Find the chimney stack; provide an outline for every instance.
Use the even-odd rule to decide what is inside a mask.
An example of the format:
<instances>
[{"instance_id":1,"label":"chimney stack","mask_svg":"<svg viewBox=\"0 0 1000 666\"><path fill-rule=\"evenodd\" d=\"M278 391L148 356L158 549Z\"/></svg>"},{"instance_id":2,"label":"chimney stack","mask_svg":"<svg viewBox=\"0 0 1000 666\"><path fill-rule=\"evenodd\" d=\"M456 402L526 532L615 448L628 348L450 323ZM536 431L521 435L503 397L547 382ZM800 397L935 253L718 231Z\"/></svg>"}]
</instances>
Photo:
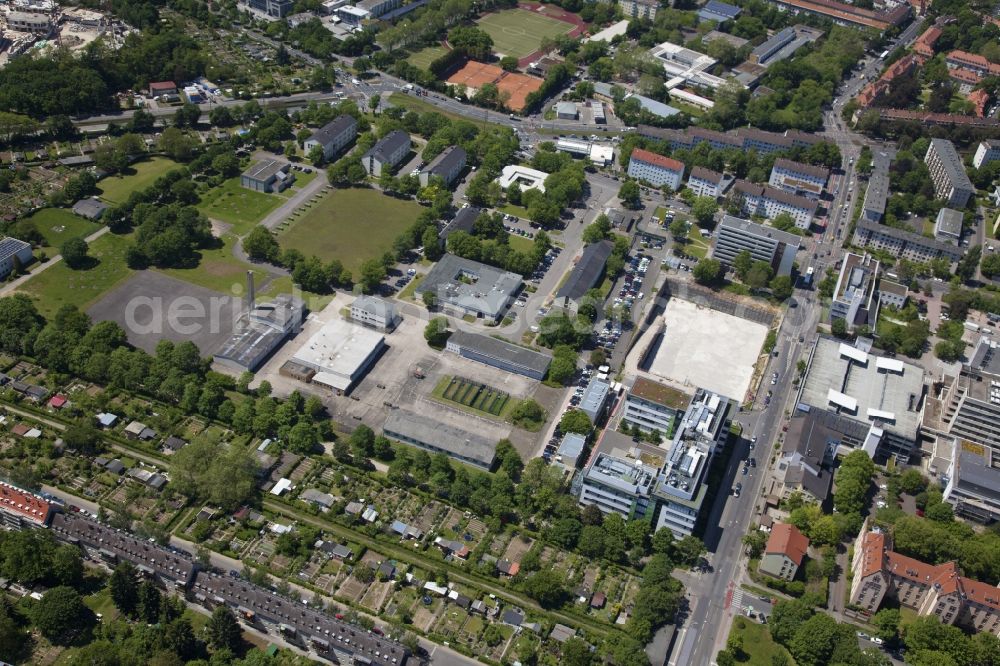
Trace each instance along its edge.
<instances>
[{"instance_id":1,"label":"chimney stack","mask_svg":"<svg viewBox=\"0 0 1000 666\"><path fill-rule=\"evenodd\" d=\"M249 270L247 272L248 303L248 313L254 309L255 305L255 288L253 271Z\"/></svg>"}]
</instances>

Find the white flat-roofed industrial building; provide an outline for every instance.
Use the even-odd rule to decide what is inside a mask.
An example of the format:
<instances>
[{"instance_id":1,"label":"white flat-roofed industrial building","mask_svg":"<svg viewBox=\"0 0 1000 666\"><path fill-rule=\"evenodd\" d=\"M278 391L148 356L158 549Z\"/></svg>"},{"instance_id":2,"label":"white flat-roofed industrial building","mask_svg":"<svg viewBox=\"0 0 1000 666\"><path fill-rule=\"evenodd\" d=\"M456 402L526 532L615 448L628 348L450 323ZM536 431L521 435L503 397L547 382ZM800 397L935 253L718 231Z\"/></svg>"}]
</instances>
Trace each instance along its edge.
<instances>
[{"instance_id":1,"label":"white flat-roofed industrial building","mask_svg":"<svg viewBox=\"0 0 1000 666\"><path fill-rule=\"evenodd\" d=\"M247 371L256 371L275 349L300 331L304 304L299 300L287 295L279 295L273 302L255 303L248 312L247 319L218 350L214 355L213 360L220 365L238 372Z\"/></svg>"},{"instance_id":2,"label":"white flat-roofed industrial building","mask_svg":"<svg viewBox=\"0 0 1000 666\"><path fill-rule=\"evenodd\" d=\"M445 254L425 277L416 290L416 296L420 297L429 290L437 296L439 306L447 313L459 316L470 315L492 322L499 322L522 286L522 278L517 274L450 254Z\"/></svg>"},{"instance_id":3,"label":"white flat-roofed industrial building","mask_svg":"<svg viewBox=\"0 0 1000 666\"><path fill-rule=\"evenodd\" d=\"M344 394L352 385L358 381L377 359L385 344L385 339L382 334L367 328L339 319L334 319L327 323L296 351L292 358L295 363L315 371L312 382Z\"/></svg>"},{"instance_id":4,"label":"white flat-roofed industrial building","mask_svg":"<svg viewBox=\"0 0 1000 666\"><path fill-rule=\"evenodd\" d=\"M442 422L436 419L405 409L391 409L382 429L387 437L421 448L433 453L442 452L462 462L487 470L492 469L497 442L482 436Z\"/></svg>"},{"instance_id":5,"label":"white flat-roofed industrial building","mask_svg":"<svg viewBox=\"0 0 1000 666\"><path fill-rule=\"evenodd\" d=\"M862 448L873 457L895 456L900 461L908 460L916 442L920 426L924 390L923 371L920 367L895 358L882 357L871 353L864 348L821 336L810 353L805 378L798 393L797 408L804 411L815 409L825 410L856 424L860 423L869 427L864 440L850 442L857 448Z\"/></svg>"},{"instance_id":6,"label":"white flat-roofed industrial building","mask_svg":"<svg viewBox=\"0 0 1000 666\"><path fill-rule=\"evenodd\" d=\"M692 85L707 88L718 88L725 82L723 78L709 74L707 70L715 66L718 61L709 56L670 42L664 42L651 49L651 55L662 63L668 79L679 79ZM668 83L668 88L676 87L676 84L672 86Z\"/></svg>"},{"instance_id":7,"label":"white flat-roofed industrial building","mask_svg":"<svg viewBox=\"0 0 1000 666\"><path fill-rule=\"evenodd\" d=\"M963 222L963 214L959 211L948 208L942 208L939 212L935 220L934 233L935 239L944 242L958 244L961 238Z\"/></svg>"},{"instance_id":8,"label":"white flat-roofed industrial building","mask_svg":"<svg viewBox=\"0 0 1000 666\"><path fill-rule=\"evenodd\" d=\"M790 275L801 238L793 234L726 214L718 227L717 237L712 256L727 265L731 266L737 255L744 251L749 251L754 260L764 261L773 267L775 275Z\"/></svg>"}]
</instances>

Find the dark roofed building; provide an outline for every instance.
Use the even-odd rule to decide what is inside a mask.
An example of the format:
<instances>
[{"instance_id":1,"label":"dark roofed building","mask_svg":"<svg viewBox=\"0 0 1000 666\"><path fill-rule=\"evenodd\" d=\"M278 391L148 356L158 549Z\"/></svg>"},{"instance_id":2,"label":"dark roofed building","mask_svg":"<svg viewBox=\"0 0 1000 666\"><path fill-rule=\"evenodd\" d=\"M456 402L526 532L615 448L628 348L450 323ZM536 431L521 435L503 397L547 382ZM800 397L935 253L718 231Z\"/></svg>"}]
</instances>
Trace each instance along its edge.
<instances>
[{"instance_id":1,"label":"dark roofed building","mask_svg":"<svg viewBox=\"0 0 1000 666\"><path fill-rule=\"evenodd\" d=\"M802 492L812 496L819 503L824 503L830 495L833 475L827 466L827 461L832 461L837 448L844 438L842 434L829 426L821 413L817 411L806 413L797 412L794 418L790 421L775 475L776 481L781 484L780 495L787 498L792 492Z\"/></svg>"},{"instance_id":2,"label":"dark roofed building","mask_svg":"<svg viewBox=\"0 0 1000 666\"><path fill-rule=\"evenodd\" d=\"M598 285L604 271L606 263L613 249L613 244L606 239L586 246L581 257L574 267L568 278L556 294L563 307L576 311L582 299L588 291Z\"/></svg>"},{"instance_id":3,"label":"dark roofed building","mask_svg":"<svg viewBox=\"0 0 1000 666\"><path fill-rule=\"evenodd\" d=\"M344 114L339 116L314 132L302 145L307 154L317 147L322 148L324 159L329 160L345 148L357 135L357 120L350 115Z\"/></svg>"},{"instance_id":4,"label":"dark roofed building","mask_svg":"<svg viewBox=\"0 0 1000 666\"><path fill-rule=\"evenodd\" d=\"M109 206L98 199L94 198L85 198L78 201L73 205L72 210L75 214L90 220L97 220L101 218Z\"/></svg>"},{"instance_id":5,"label":"dark roofed building","mask_svg":"<svg viewBox=\"0 0 1000 666\"><path fill-rule=\"evenodd\" d=\"M394 130L379 141L362 156L362 164L370 176L380 177L383 169L393 170L410 151L412 143L409 134L402 130Z\"/></svg>"},{"instance_id":6,"label":"dark roofed building","mask_svg":"<svg viewBox=\"0 0 1000 666\"><path fill-rule=\"evenodd\" d=\"M483 211L479 208L474 206L469 206L461 208L442 230L439 235L440 239L444 242L452 234L458 231L463 231L467 233L471 233L475 223L479 216Z\"/></svg>"},{"instance_id":7,"label":"dark roofed building","mask_svg":"<svg viewBox=\"0 0 1000 666\"><path fill-rule=\"evenodd\" d=\"M15 265L15 258L19 261L22 267L27 265L32 261L33 257L31 245L21 240L9 237L0 239L0 279L4 278L10 274L14 269Z\"/></svg>"},{"instance_id":8,"label":"dark roofed building","mask_svg":"<svg viewBox=\"0 0 1000 666\"><path fill-rule=\"evenodd\" d=\"M165 440L163 445L164 449L172 452L176 452L187 446L188 442L175 436L170 436Z\"/></svg>"},{"instance_id":9,"label":"dark roofed building","mask_svg":"<svg viewBox=\"0 0 1000 666\"><path fill-rule=\"evenodd\" d=\"M405 409L391 409L382 429L387 437L421 448L433 453L442 452L455 459L489 471L494 463L497 442L481 435L442 422L437 419Z\"/></svg>"},{"instance_id":10,"label":"dark roofed building","mask_svg":"<svg viewBox=\"0 0 1000 666\"><path fill-rule=\"evenodd\" d=\"M291 172L289 163L273 159L266 159L254 164L241 175L241 186L256 191L266 193L279 193L291 185L295 178Z\"/></svg>"},{"instance_id":11,"label":"dark roofed building","mask_svg":"<svg viewBox=\"0 0 1000 666\"><path fill-rule=\"evenodd\" d=\"M473 360L511 372L539 380L543 379L552 360L552 356L489 336L474 334L459 330L451 335L446 344L447 350Z\"/></svg>"},{"instance_id":12,"label":"dark roofed building","mask_svg":"<svg viewBox=\"0 0 1000 666\"><path fill-rule=\"evenodd\" d=\"M424 188L428 185L431 177L439 177L443 179L446 186L450 186L466 166L467 158L467 153L461 146L449 146L432 160L419 174L419 181Z\"/></svg>"}]
</instances>

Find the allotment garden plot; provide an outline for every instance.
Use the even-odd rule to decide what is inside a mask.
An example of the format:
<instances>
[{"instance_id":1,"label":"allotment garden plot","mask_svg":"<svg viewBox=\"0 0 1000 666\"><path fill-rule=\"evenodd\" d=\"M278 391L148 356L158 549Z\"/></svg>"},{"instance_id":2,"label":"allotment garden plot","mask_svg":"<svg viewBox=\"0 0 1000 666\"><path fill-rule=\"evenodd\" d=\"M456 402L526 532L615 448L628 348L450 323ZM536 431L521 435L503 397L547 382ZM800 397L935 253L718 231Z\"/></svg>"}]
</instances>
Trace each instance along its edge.
<instances>
[{"instance_id":1,"label":"allotment garden plot","mask_svg":"<svg viewBox=\"0 0 1000 666\"><path fill-rule=\"evenodd\" d=\"M499 417L503 414L510 403L510 396L506 392L495 389L479 382L455 376L442 378L435 395L446 401L456 403L465 407Z\"/></svg>"}]
</instances>

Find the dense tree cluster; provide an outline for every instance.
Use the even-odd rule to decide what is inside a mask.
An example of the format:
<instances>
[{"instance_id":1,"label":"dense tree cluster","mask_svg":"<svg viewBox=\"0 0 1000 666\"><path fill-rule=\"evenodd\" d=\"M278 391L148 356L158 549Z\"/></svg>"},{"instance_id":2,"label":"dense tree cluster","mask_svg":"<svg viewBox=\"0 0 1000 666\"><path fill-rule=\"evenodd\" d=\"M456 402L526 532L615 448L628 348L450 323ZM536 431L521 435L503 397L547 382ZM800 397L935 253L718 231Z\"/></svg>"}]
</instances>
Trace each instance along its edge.
<instances>
[{"instance_id":1,"label":"dense tree cluster","mask_svg":"<svg viewBox=\"0 0 1000 666\"><path fill-rule=\"evenodd\" d=\"M496 266L526 276L535 270L550 247L551 243L547 233L539 232L533 241L531 250L527 252L512 249L509 243L510 236L504 228L502 214L483 212L471 232L457 231L449 235L447 241L447 251L458 256Z\"/></svg>"}]
</instances>

